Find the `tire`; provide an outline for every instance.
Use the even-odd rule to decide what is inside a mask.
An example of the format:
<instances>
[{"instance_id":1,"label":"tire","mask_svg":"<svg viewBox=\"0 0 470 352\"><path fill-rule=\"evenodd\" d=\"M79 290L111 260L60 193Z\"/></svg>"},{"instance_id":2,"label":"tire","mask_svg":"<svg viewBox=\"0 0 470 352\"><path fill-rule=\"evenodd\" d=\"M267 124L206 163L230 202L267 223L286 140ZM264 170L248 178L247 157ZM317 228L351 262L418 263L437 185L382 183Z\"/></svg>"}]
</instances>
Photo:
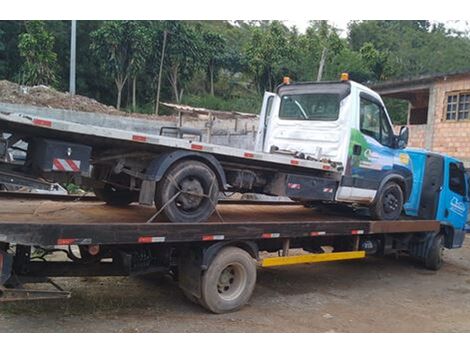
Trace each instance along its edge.
<instances>
[{"instance_id":1,"label":"tire","mask_svg":"<svg viewBox=\"0 0 470 352\"><path fill-rule=\"evenodd\" d=\"M193 222L202 222L208 219L214 211L218 200L219 188L216 175L212 169L202 162L190 160L186 160L176 164L169 169L157 186L155 197L155 204L158 210L164 207L161 215L166 220L172 222L188 223ZM175 197L181 189L182 193ZM193 193L191 194L185 193L185 191ZM206 195L204 196L198 196L197 194Z\"/></svg>"},{"instance_id":2,"label":"tire","mask_svg":"<svg viewBox=\"0 0 470 352\"><path fill-rule=\"evenodd\" d=\"M112 206L125 206L137 200L136 192L131 191L127 189L121 189L113 186L109 184L105 184L104 187L94 187L93 189L96 196L101 200Z\"/></svg>"},{"instance_id":3,"label":"tire","mask_svg":"<svg viewBox=\"0 0 470 352\"><path fill-rule=\"evenodd\" d=\"M404 199L403 192L401 188L397 183L393 182L387 182L384 186L374 202L370 207L370 211L372 219L381 220L396 220L400 217L403 207L404 203Z\"/></svg>"},{"instance_id":4,"label":"tire","mask_svg":"<svg viewBox=\"0 0 470 352\"><path fill-rule=\"evenodd\" d=\"M112 206L125 206L130 204L138 199L138 192L122 187L123 188L106 183L98 185L93 186L93 190L95 194L99 199ZM128 185L130 184L130 176L123 174L114 174L109 177L110 181L117 184ZM102 170L100 165L96 165L93 169L91 177L97 181L102 181L99 176Z\"/></svg>"},{"instance_id":5,"label":"tire","mask_svg":"<svg viewBox=\"0 0 470 352\"><path fill-rule=\"evenodd\" d=\"M245 251L236 247L226 247L219 252L203 275L201 285L201 297L198 302L207 309L214 313L220 314L238 310L247 303L251 296L255 286L256 280L256 266L252 257Z\"/></svg>"},{"instance_id":6,"label":"tire","mask_svg":"<svg viewBox=\"0 0 470 352\"><path fill-rule=\"evenodd\" d=\"M444 236L440 234L435 236L432 240L431 246L424 260L424 265L426 269L437 271L442 267L443 263L444 241Z\"/></svg>"}]
</instances>

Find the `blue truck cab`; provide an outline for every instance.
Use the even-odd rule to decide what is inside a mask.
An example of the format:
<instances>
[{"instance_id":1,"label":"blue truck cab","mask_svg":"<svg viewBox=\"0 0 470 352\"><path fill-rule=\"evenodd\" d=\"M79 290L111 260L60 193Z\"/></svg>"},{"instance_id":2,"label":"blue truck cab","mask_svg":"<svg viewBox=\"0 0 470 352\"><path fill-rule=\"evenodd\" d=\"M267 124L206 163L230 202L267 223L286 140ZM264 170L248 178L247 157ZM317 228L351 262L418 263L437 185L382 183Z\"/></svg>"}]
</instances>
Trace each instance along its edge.
<instances>
[{"instance_id":1,"label":"blue truck cab","mask_svg":"<svg viewBox=\"0 0 470 352\"><path fill-rule=\"evenodd\" d=\"M442 225L443 245L447 248L460 248L463 244L469 206L469 200L468 177L461 161L453 157L420 149L407 148L406 151L410 157L413 173L413 181L410 196L404 206L405 214L417 218L439 220Z\"/></svg>"}]
</instances>

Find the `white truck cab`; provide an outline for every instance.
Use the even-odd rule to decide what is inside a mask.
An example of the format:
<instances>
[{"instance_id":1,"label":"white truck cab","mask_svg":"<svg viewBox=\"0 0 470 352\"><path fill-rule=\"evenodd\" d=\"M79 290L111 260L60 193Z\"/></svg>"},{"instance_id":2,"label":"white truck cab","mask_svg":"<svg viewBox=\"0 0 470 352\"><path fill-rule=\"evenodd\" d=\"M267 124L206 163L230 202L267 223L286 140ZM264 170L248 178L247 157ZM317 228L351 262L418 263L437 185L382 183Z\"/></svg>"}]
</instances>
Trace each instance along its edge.
<instances>
[{"instance_id":1,"label":"white truck cab","mask_svg":"<svg viewBox=\"0 0 470 352\"><path fill-rule=\"evenodd\" d=\"M408 130L404 127L398 136L394 135L392 124L381 97L370 89L342 76L343 80L335 82L310 82L290 84L286 82L278 87L275 93L265 92L260 118L260 123L254 150L269 153L287 153L314 160L329 160L343 165L342 177L335 197L335 201L369 205L374 216L382 219L395 218L410 194L412 179L410 159L405 150L408 137Z\"/></svg>"}]
</instances>

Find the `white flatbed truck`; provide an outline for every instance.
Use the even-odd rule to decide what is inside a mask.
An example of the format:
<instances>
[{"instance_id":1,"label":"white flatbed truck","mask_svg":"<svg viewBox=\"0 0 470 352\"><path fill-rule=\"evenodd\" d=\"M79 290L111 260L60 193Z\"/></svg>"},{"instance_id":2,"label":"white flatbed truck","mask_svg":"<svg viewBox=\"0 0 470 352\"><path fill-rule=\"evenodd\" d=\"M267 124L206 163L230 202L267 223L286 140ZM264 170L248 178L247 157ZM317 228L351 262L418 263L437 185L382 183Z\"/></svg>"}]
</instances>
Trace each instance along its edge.
<instances>
[{"instance_id":1,"label":"white flatbed truck","mask_svg":"<svg viewBox=\"0 0 470 352\"><path fill-rule=\"evenodd\" d=\"M380 96L365 87L349 80L334 82L282 84L275 93L267 93L260 118L260 126L255 150L245 150L202 142L197 130L162 128L160 135L148 134L106 126L91 125L88 121L79 123L39 116L0 113L0 129L4 137L0 141L0 182L35 182L36 187L48 187L44 180L52 182L69 181L90 185L98 197L109 204L121 206L137 201L144 205L157 205L156 216L177 223L204 222L215 211L220 192L246 192L288 197L306 204L322 202L335 203L346 203L369 208L373 219L397 220L411 192L412 178L408 155L403 150L407 142L407 130L403 130L399 136L393 134L391 123ZM19 164L9 162L8 153L20 140L27 143L25 161ZM165 136L169 132L174 132L179 138Z\"/></svg>"}]
</instances>

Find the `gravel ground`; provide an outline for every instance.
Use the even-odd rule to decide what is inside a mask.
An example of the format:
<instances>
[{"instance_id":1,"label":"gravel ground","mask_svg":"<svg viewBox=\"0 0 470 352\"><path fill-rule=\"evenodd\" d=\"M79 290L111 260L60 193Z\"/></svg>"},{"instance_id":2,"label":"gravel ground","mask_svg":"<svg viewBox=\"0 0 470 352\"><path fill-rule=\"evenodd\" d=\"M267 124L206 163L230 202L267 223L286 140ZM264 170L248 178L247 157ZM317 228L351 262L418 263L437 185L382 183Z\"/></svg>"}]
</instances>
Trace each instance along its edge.
<instances>
[{"instance_id":1,"label":"gravel ground","mask_svg":"<svg viewBox=\"0 0 470 352\"><path fill-rule=\"evenodd\" d=\"M258 283L251 301L240 311L223 315L214 315L186 300L175 282L169 278L147 277L143 278L57 279L58 283L73 293L73 297L66 301L3 303L0 307L0 332L7 332L470 332L470 238L462 249L446 251L446 265L438 272L428 271L415 262L406 258L368 258L364 260L306 265L258 270Z\"/></svg>"}]
</instances>

